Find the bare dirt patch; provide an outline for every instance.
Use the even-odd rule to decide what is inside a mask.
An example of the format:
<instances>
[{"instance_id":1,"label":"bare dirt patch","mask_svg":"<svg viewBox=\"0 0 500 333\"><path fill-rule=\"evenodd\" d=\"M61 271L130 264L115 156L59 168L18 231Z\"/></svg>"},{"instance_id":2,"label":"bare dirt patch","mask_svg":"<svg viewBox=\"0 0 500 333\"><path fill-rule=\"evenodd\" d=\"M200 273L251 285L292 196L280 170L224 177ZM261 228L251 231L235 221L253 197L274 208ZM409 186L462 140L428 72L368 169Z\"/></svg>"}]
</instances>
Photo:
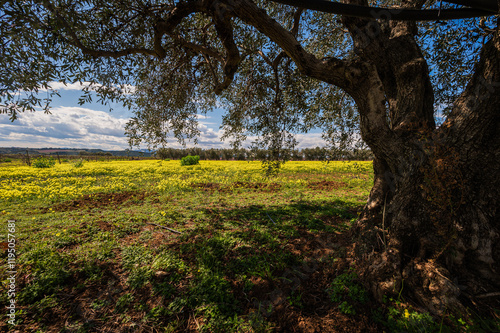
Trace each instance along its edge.
<instances>
[{"instance_id":1,"label":"bare dirt patch","mask_svg":"<svg viewBox=\"0 0 500 333\"><path fill-rule=\"evenodd\" d=\"M251 277L253 288L246 296L248 301L244 304L245 312L250 316L258 313L272 323L274 332L382 332L381 327L371 319L371 310L378 305L372 300L361 306L356 315L346 315L339 310L337 304L332 301L326 291L330 286L334 278L349 268L351 260L344 256L352 242L348 232L333 235L326 233L312 233L299 227L300 238L291 241L286 248L292 253L305 255L304 261L300 265L288 268L274 279ZM245 295L242 291L235 291L235 295ZM333 255L335 260L327 259ZM344 254L338 257L340 252Z\"/></svg>"},{"instance_id":2,"label":"bare dirt patch","mask_svg":"<svg viewBox=\"0 0 500 333\"><path fill-rule=\"evenodd\" d=\"M348 184L344 182L336 181L331 181L324 180L316 182L311 182L308 184L308 188L315 190L327 191L341 188L349 186L348 185Z\"/></svg>"},{"instance_id":3,"label":"bare dirt patch","mask_svg":"<svg viewBox=\"0 0 500 333\"><path fill-rule=\"evenodd\" d=\"M222 191L222 188L220 184L216 183L212 183L208 182L209 183L197 183L191 184L191 187L195 189L198 189L204 191L210 192L219 191L219 192Z\"/></svg>"},{"instance_id":4,"label":"bare dirt patch","mask_svg":"<svg viewBox=\"0 0 500 333\"><path fill-rule=\"evenodd\" d=\"M257 191L270 192L274 192L278 191L281 187L281 185L276 183L267 183L247 182L236 182L232 184L234 188L239 188L252 189Z\"/></svg>"},{"instance_id":5,"label":"bare dirt patch","mask_svg":"<svg viewBox=\"0 0 500 333\"><path fill-rule=\"evenodd\" d=\"M114 193L98 193L86 195L81 196L80 198L60 203L53 206L53 210L58 211L69 211L73 210L86 209L99 208L101 207L122 205L126 202L132 199L137 200L143 200L147 196L146 192L134 191L124 191L126 192ZM48 212L48 209L46 209L43 213Z\"/></svg>"},{"instance_id":6,"label":"bare dirt patch","mask_svg":"<svg viewBox=\"0 0 500 333\"><path fill-rule=\"evenodd\" d=\"M100 229L104 231L109 231L113 229L113 226L109 223L106 221L101 220L97 222Z\"/></svg>"}]
</instances>

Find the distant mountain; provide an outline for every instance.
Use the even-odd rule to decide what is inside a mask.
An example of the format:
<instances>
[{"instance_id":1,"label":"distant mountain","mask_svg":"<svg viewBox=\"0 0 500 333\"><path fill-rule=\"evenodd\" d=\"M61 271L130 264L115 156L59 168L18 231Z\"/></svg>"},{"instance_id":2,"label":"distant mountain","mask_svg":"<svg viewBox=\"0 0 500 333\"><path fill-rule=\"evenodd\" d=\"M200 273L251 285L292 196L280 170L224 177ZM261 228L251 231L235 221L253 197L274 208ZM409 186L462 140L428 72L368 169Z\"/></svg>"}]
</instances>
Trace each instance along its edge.
<instances>
[{"instance_id":1,"label":"distant mountain","mask_svg":"<svg viewBox=\"0 0 500 333\"><path fill-rule=\"evenodd\" d=\"M31 148L9 147L0 147L0 154L8 155L23 154L27 152L32 155L55 155L59 154L60 156L69 155L109 155L110 152L114 156L119 156L148 157L152 156L152 152L146 149L136 150L111 150L109 151L100 149L64 148L54 148L50 147L46 148Z\"/></svg>"}]
</instances>

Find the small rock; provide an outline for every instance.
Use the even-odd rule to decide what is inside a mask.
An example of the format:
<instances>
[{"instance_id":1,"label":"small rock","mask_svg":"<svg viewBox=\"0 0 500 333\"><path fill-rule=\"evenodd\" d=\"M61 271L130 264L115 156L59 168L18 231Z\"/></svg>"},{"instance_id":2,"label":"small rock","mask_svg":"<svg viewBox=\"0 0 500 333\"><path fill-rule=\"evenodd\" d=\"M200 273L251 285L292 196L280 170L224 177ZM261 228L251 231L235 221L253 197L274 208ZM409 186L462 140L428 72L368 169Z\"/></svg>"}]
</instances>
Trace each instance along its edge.
<instances>
[{"instance_id":1,"label":"small rock","mask_svg":"<svg viewBox=\"0 0 500 333\"><path fill-rule=\"evenodd\" d=\"M168 273L164 271L157 271L156 273L155 271L155 276L159 278L160 278L164 277L168 275Z\"/></svg>"}]
</instances>

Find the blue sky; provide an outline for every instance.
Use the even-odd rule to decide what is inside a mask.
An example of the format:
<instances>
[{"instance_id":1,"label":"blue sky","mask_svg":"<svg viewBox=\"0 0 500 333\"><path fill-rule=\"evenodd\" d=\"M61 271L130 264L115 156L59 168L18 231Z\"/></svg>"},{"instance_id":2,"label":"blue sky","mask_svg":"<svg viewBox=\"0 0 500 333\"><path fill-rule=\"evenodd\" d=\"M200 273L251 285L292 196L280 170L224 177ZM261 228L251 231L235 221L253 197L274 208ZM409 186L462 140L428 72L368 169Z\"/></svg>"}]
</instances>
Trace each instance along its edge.
<instances>
[{"instance_id":1,"label":"blue sky","mask_svg":"<svg viewBox=\"0 0 500 333\"><path fill-rule=\"evenodd\" d=\"M109 150L119 150L128 148L127 138L124 134L125 125L132 113L121 105L115 103L110 105L113 110L110 113L110 107L99 103L93 103L78 105L78 99L81 95L81 87L78 83L66 86L56 83L50 84L59 91L61 97L54 96L51 110L52 114L45 114L41 111L20 114L19 118L12 123L6 114L0 114L0 147L18 147L41 148L49 147L58 148L85 148ZM230 143L221 141L222 132L220 126L224 110L218 109L199 118L201 133L198 146L202 148L228 148ZM299 148L322 146L324 143L319 132L305 135L298 135ZM169 143L169 147L178 148L182 146L173 138Z\"/></svg>"}]
</instances>

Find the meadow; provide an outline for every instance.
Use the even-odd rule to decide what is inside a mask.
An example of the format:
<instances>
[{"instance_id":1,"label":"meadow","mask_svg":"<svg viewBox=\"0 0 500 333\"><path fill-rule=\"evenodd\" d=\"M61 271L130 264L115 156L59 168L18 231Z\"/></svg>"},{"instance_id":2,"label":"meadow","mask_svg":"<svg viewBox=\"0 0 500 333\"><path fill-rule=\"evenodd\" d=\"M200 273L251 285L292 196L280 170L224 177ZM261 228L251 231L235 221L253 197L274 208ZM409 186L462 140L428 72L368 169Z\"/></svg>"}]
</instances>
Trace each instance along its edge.
<instances>
[{"instance_id":1,"label":"meadow","mask_svg":"<svg viewBox=\"0 0 500 333\"><path fill-rule=\"evenodd\" d=\"M15 326L0 320L0 330L26 332L269 332L277 331L328 332L379 332L385 330L431 331L441 323L403 303L401 299L391 300L383 308L375 304L352 268L350 247L353 241L349 229L356 220L373 184L372 162L287 162L277 177L265 178L260 162L232 161L202 161L196 166L181 166L179 161L142 160L56 164L53 168L32 168L15 162L0 164L0 218L5 222L0 233L2 262L7 262L7 220L15 220L16 317ZM8 265L2 264L0 271L2 287L0 298L2 304L8 304Z\"/></svg>"}]
</instances>

